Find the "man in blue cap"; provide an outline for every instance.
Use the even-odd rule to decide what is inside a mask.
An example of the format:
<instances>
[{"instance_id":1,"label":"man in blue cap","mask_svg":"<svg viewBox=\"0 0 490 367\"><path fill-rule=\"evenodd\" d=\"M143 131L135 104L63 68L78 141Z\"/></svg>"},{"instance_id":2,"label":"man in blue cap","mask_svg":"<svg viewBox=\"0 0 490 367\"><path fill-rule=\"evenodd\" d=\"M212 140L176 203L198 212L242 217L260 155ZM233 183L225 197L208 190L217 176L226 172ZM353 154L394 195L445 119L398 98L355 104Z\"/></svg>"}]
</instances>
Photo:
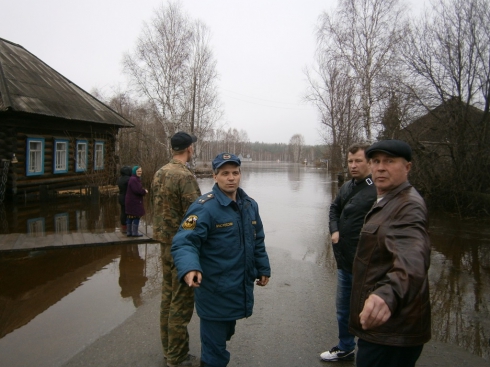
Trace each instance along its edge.
<instances>
[{"instance_id":1,"label":"man in blue cap","mask_svg":"<svg viewBox=\"0 0 490 367\"><path fill-rule=\"evenodd\" d=\"M221 153L212 162L215 184L211 191L197 199L189 208L172 243L172 255L178 271L178 278L195 289L195 297L196 309L200 319L201 347L201 357L202 367L224 367L228 365L230 354L226 349L226 342L231 338L235 331L236 320L251 316L254 302L253 293L254 283L261 287L267 285L271 272L270 265L264 242L264 231L257 203L239 187L241 175L241 160L231 153Z\"/></svg>"}]
</instances>

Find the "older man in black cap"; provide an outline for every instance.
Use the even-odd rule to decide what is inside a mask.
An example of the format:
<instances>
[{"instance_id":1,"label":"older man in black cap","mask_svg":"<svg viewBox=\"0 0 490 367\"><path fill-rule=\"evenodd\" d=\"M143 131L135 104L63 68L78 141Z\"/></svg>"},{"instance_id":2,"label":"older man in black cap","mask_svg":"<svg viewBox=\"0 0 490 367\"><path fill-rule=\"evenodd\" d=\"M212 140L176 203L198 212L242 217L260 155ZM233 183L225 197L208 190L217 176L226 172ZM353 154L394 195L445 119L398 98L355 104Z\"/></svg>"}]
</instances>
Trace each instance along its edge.
<instances>
[{"instance_id":1,"label":"older man in black cap","mask_svg":"<svg viewBox=\"0 0 490 367\"><path fill-rule=\"evenodd\" d=\"M349 331L359 337L356 366L361 367L387 367L414 366L422 351L424 343L431 339L431 322L428 271L430 263L430 243L428 235L428 216L424 200L408 181L408 174L411 167L412 151L407 143L397 140L384 140L373 144L365 152L370 161L373 180L377 190L377 202L365 217L353 267L353 282Z\"/></svg>"},{"instance_id":2,"label":"older man in black cap","mask_svg":"<svg viewBox=\"0 0 490 367\"><path fill-rule=\"evenodd\" d=\"M187 326L191 319L194 308L194 291L180 282L177 277L177 271L171 255L171 246L173 237L177 231L187 209L201 194L196 178L186 165L191 160L194 151L193 143L197 141L196 137L180 130L170 139L173 157L171 161L156 172L153 179L152 190L152 195L154 211L153 222L153 237L161 243L161 255L163 279L162 284L162 294L160 318L161 330L161 338L164 355L167 359L167 367L199 366L200 362L196 357L189 354L189 338Z\"/></svg>"},{"instance_id":3,"label":"older man in black cap","mask_svg":"<svg viewBox=\"0 0 490 367\"><path fill-rule=\"evenodd\" d=\"M224 367L228 365L230 354L226 349L226 342L234 335L236 320L251 316L254 302L253 293L254 283L259 286L267 285L271 273L269 261L264 242L264 231L257 203L239 187L241 175L241 161L236 155L228 153L221 153L212 162L215 184L211 192L202 196L190 206L180 227L173 240L172 251L179 279L195 290L197 312L200 318L201 348L201 359L203 367Z\"/></svg>"}]
</instances>

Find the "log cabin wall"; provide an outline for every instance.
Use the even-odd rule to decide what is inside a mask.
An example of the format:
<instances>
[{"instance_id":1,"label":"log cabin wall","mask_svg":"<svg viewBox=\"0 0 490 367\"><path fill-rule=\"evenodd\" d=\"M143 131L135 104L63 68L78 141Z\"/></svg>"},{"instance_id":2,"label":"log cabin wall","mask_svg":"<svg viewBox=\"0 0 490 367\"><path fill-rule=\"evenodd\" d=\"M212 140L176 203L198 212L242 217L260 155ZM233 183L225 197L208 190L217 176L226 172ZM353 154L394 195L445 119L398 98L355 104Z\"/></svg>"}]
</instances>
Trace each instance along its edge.
<instances>
[{"instance_id":1,"label":"log cabin wall","mask_svg":"<svg viewBox=\"0 0 490 367\"><path fill-rule=\"evenodd\" d=\"M32 199L38 199L40 194L52 193L57 190L66 189L76 189L86 187L102 186L115 183L117 177L115 157L115 137L118 128L113 128L109 125L91 124L84 122L50 121L42 118L36 121L28 120L16 120L14 126L8 126L5 133L0 133L0 156L10 159L14 153L19 163L10 165L6 196L20 196ZM42 174L29 175L27 166L29 158L27 155L29 139L38 139L43 141ZM66 141L68 150L67 168L65 172L55 172L54 166L55 162L55 141ZM87 142L87 151L86 170L77 172L76 163L77 141ZM95 143L102 143L103 149L103 168L95 170Z\"/></svg>"},{"instance_id":2,"label":"log cabin wall","mask_svg":"<svg viewBox=\"0 0 490 367\"><path fill-rule=\"evenodd\" d=\"M103 233L109 229L115 229L119 222L119 204L114 200L107 198L94 202L89 196L69 195L60 195L47 202L43 202L41 206L37 201L28 201L22 205L18 205L11 202L6 202L4 208L9 215L4 228L0 228L0 234L17 233L27 233L34 236L46 233L55 233L60 234L89 231L92 233Z\"/></svg>"},{"instance_id":3,"label":"log cabin wall","mask_svg":"<svg viewBox=\"0 0 490 367\"><path fill-rule=\"evenodd\" d=\"M9 196L16 198L21 195L43 196L38 193L54 192L59 189L84 186L93 188L115 182L115 138L119 128L133 128L133 124L110 107L82 89L21 46L10 41L0 38L0 161L2 168L0 186L0 204ZM77 164L77 148L83 153L83 165ZM80 139L85 141L77 144ZM98 153L94 155L96 147Z\"/></svg>"}]
</instances>

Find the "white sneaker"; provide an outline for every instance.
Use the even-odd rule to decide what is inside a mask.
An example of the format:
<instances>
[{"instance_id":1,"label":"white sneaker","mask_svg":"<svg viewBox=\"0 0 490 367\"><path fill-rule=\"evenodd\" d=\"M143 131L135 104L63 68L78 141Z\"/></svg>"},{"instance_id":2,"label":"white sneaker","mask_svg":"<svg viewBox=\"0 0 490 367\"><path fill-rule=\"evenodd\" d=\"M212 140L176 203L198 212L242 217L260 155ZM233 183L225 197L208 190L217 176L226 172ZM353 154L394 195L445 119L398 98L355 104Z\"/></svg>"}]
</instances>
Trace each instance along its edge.
<instances>
[{"instance_id":1,"label":"white sneaker","mask_svg":"<svg viewBox=\"0 0 490 367\"><path fill-rule=\"evenodd\" d=\"M348 360L353 360L355 355L355 353L354 355L355 350L347 351L341 350L336 346L331 349L331 350L321 353L320 357L321 357L322 361L329 361Z\"/></svg>"}]
</instances>

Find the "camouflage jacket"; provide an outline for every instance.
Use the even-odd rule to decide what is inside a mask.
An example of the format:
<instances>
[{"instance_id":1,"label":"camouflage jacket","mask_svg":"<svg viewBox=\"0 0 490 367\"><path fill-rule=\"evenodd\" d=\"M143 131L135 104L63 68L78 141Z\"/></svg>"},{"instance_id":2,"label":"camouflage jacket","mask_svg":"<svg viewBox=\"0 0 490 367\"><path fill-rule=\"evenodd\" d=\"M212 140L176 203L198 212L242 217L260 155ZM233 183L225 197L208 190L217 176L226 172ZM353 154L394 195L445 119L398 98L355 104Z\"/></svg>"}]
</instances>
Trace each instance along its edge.
<instances>
[{"instance_id":1,"label":"camouflage jacket","mask_svg":"<svg viewBox=\"0 0 490 367\"><path fill-rule=\"evenodd\" d=\"M201 194L197 181L194 175L184 164L177 160L173 159L171 161L156 172L153 179L152 190L152 198L154 211L153 220L153 238L159 241L163 244L171 245L173 237L177 231L182 220L188 208Z\"/></svg>"}]
</instances>

